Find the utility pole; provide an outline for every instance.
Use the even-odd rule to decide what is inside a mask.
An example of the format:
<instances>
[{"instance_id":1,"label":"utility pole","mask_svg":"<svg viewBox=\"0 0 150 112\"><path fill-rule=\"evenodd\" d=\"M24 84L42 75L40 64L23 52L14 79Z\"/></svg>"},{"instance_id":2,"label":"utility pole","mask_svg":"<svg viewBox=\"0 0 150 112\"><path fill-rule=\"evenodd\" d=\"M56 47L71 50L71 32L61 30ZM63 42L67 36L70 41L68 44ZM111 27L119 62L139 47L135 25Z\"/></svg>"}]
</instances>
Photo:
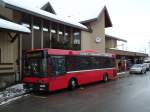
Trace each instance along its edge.
<instances>
[{"instance_id":1,"label":"utility pole","mask_svg":"<svg viewBox=\"0 0 150 112\"><path fill-rule=\"evenodd\" d=\"M150 55L150 40L149 42L149 57Z\"/></svg>"}]
</instances>

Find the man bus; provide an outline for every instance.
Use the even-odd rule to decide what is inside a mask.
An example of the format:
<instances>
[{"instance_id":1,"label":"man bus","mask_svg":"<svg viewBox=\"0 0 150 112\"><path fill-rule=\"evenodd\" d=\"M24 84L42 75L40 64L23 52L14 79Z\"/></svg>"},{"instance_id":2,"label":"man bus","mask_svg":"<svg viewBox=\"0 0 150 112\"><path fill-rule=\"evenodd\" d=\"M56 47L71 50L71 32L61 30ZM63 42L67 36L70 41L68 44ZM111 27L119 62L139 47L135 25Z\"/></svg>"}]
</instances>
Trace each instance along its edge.
<instances>
[{"instance_id":1,"label":"man bus","mask_svg":"<svg viewBox=\"0 0 150 112\"><path fill-rule=\"evenodd\" d=\"M27 52L25 56L24 64L23 81L25 83L25 87L29 88L30 90L37 91L52 91L59 90L65 88L73 89L81 85L94 82L101 81L107 82L110 79L114 79L115 76L116 78L117 71L116 73L115 58L113 55L109 54L101 54L95 51L86 50L84 51L63 50L57 49L35 49L37 50L32 50Z\"/></svg>"}]
</instances>

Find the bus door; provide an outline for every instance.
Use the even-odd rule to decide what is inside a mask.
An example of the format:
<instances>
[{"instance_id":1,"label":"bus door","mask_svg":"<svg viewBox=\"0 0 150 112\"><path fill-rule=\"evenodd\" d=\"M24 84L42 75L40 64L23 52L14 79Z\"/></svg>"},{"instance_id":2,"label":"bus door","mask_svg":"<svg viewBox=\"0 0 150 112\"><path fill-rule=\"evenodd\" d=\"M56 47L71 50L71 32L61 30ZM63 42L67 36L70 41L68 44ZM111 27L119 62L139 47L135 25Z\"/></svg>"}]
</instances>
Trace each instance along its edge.
<instances>
[{"instance_id":1,"label":"bus door","mask_svg":"<svg viewBox=\"0 0 150 112\"><path fill-rule=\"evenodd\" d=\"M50 56L49 61L50 67L51 65L50 77L51 81L50 79L50 89L52 90L56 90L61 88L65 88L67 85L66 69L65 64L65 56Z\"/></svg>"}]
</instances>

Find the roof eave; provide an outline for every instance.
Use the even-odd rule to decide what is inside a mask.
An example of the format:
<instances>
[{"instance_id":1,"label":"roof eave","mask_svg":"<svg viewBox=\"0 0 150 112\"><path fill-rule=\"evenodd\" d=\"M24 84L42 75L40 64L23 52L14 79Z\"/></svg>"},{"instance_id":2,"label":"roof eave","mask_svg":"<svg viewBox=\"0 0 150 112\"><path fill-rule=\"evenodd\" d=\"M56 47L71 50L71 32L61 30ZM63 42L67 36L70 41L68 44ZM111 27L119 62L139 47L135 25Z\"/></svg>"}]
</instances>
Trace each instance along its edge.
<instances>
[{"instance_id":1,"label":"roof eave","mask_svg":"<svg viewBox=\"0 0 150 112\"><path fill-rule=\"evenodd\" d=\"M149 55L145 53L136 52L132 51L121 50L117 49L110 49L112 48L106 50L108 51L106 52L113 53L115 52L115 54L119 55L132 56L146 57ZM123 55L123 53L124 53L124 54Z\"/></svg>"},{"instance_id":2,"label":"roof eave","mask_svg":"<svg viewBox=\"0 0 150 112\"><path fill-rule=\"evenodd\" d=\"M105 5L104 7L98 15L97 17L83 21L80 21L80 23L84 24L96 21L99 19L97 18L100 18L103 13L105 14L105 28L112 27L113 25L111 20L107 9ZM107 20L109 22L106 23Z\"/></svg>"},{"instance_id":3,"label":"roof eave","mask_svg":"<svg viewBox=\"0 0 150 112\"><path fill-rule=\"evenodd\" d=\"M120 41L128 43L126 42L128 41L117 37L111 36L106 34L105 36L106 38L110 38Z\"/></svg>"},{"instance_id":4,"label":"roof eave","mask_svg":"<svg viewBox=\"0 0 150 112\"><path fill-rule=\"evenodd\" d=\"M48 17L44 16L45 15L38 14L33 12L19 7L5 3L5 7L11 9L19 11L30 14L35 16L40 17L44 19L48 20L62 24L73 27L83 30L87 31L88 29L89 28L85 28L78 26L68 23L58 20Z\"/></svg>"},{"instance_id":5,"label":"roof eave","mask_svg":"<svg viewBox=\"0 0 150 112\"><path fill-rule=\"evenodd\" d=\"M6 32L4 31L9 32L15 32L23 34L30 34L32 32L27 32L15 30L3 28L0 28L0 31L2 31Z\"/></svg>"},{"instance_id":6,"label":"roof eave","mask_svg":"<svg viewBox=\"0 0 150 112\"><path fill-rule=\"evenodd\" d=\"M88 19L89 20L80 21L79 23L83 24L95 21L97 20L97 16L96 18Z\"/></svg>"}]
</instances>

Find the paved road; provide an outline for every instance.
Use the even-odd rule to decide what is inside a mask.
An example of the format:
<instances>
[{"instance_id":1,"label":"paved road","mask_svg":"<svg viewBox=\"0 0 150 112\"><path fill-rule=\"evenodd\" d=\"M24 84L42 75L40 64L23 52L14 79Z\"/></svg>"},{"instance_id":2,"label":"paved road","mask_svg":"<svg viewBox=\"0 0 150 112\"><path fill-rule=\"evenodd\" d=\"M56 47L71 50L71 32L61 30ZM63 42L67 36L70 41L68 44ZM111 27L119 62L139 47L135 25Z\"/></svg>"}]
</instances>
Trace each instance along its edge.
<instances>
[{"instance_id":1,"label":"paved road","mask_svg":"<svg viewBox=\"0 0 150 112\"><path fill-rule=\"evenodd\" d=\"M66 91L66 90L53 93L49 94L34 94L25 97L9 104L1 106L0 108L0 112L150 112L150 72L145 75L131 75L127 77L108 82L109 83L98 83L82 87L73 91Z\"/></svg>"}]
</instances>

